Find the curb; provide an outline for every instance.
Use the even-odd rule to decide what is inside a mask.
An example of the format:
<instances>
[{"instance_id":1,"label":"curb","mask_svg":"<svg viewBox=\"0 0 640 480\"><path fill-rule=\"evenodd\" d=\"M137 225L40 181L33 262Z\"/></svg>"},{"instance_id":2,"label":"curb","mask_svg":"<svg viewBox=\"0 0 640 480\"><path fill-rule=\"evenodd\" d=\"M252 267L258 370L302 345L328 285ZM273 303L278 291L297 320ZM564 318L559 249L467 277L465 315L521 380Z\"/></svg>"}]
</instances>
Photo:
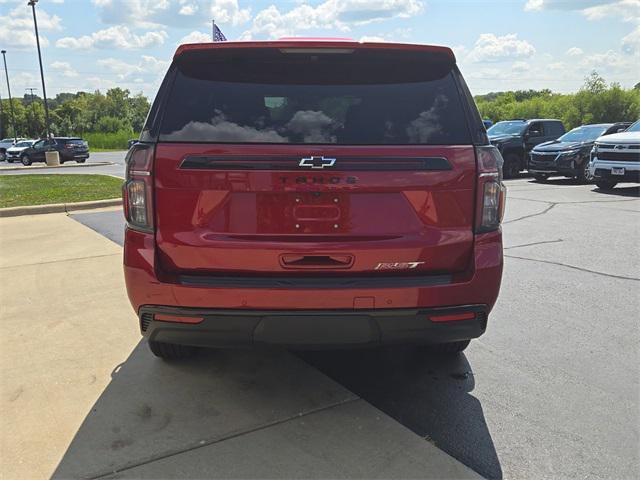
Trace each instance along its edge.
<instances>
[{"instance_id":1,"label":"curb","mask_svg":"<svg viewBox=\"0 0 640 480\"><path fill-rule=\"evenodd\" d=\"M55 166L43 165L19 166L4 166L0 167L0 172L6 171L21 170L51 169L62 168L70 168L93 167L100 166L115 165L115 162L91 162L93 163L70 164L63 164Z\"/></svg>"},{"instance_id":2,"label":"curb","mask_svg":"<svg viewBox=\"0 0 640 480\"><path fill-rule=\"evenodd\" d=\"M121 198L114 198L112 199L100 200L70 203L51 204L28 206L12 207L0 209L0 218L5 217L10 217L26 215L32 215L52 213L59 213L77 210L83 210L100 208L114 206L119 206L123 203Z\"/></svg>"}]
</instances>

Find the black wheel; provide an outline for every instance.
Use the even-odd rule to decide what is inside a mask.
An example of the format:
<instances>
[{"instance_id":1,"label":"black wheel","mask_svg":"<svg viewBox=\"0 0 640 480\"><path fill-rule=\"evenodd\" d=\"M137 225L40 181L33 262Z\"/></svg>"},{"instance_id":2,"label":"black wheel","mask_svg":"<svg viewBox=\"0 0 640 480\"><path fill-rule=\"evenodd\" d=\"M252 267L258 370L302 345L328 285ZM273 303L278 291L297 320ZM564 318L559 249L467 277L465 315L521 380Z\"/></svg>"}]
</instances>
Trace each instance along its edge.
<instances>
[{"instance_id":1,"label":"black wheel","mask_svg":"<svg viewBox=\"0 0 640 480\"><path fill-rule=\"evenodd\" d=\"M24 155L21 157L21 161L24 166L29 166L33 163L28 155Z\"/></svg>"},{"instance_id":2,"label":"black wheel","mask_svg":"<svg viewBox=\"0 0 640 480\"><path fill-rule=\"evenodd\" d=\"M193 356L197 353L198 349L197 347L152 341L148 342L150 349L154 355L164 360L171 361L179 360L189 358Z\"/></svg>"},{"instance_id":3,"label":"black wheel","mask_svg":"<svg viewBox=\"0 0 640 480\"><path fill-rule=\"evenodd\" d=\"M590 183L594 180L589 170L589 162L585 160L581 166L579 166L579 169L575 178L581 183Z\"/></svg>"},{"instance_id":4,"label":"black wheel","mask_svg":"<svg viewBox=\"0 0 640 480\"><path fill-rule=\"evenodd\" d=\"M65 159L64 161L61 157L59 161L60 165L61 165L65 163Z\"/></svg>"},{"instance_id":5,"label":"black wheel","mask_svg":"<svg viewBox=\"0 0 640 480\"><path fill-rule=\"evenodd\" d=\"M609 180L598 180L595 182L598 188L604 190L610 190L614 188L617 184L617 182Z\"/></svg>"},{"instance_id":6,"label":"black wheel","mask_svg":"<svg viewBox=\"0 0 640 480\"><path fill-rule=\"evenodd\" d=\"M544 183L548 180L549 176L545 174L534 174L533 176L535 180L536 181L540 183Z\"/></svg>"},{"instance_id":7,"label":"black wheel","mask_svg":"<svg viewBox=\"0 0 640 480\"><path fill-rule=\"evenodd\" d=\"M82 158L84 159L77 159L76 162L79 163L85 163L86 161L86 159Z\"/></svg>"},{"instance_id":8,"label":"black wheel","mask_svg":"<svg viewBox=\"0 0 640 480\"><path fill-rule=\"evenodd\" d=\"M453 342L428 345L427 349L432 352L442 354L456 354L460 353L465 350L470 343L470 340L466 340L460 341Z\"/></svg>"},{"instance_id":9,"label":"black wheel","mask_svg":"<svg viewBox=\"0 0 640 480\"><path fill-rule=\"evenodd\" d=\"M508 154L504 159L503 172L504 178L513 178L517 177L520 171L520 159L518 155L514 154Z\"/></svg>"}]
</instances>

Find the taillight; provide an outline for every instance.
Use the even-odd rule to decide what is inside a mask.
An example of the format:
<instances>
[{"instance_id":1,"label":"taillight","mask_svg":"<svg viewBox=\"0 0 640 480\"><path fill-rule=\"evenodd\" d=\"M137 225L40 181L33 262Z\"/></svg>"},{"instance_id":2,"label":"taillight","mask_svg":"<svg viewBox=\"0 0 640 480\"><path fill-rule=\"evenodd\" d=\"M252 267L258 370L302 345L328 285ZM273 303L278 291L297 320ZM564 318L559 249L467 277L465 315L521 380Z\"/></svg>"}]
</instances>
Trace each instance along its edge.
<instances>
[{"instance_id":1,"label":"taillight","mask_svg":"<svg viewBox=\"0 0 640 480\"><path fill-rule=\"evenodd\" d=\"M125 217L130 228L143 231L153 231L153 198L152 194L153 182L152 171L154 150L152 145L137 143L130 149L125 159L126 167L126 180L123 186L123 204Z\"/></svg>"},{"instance_id":2,"label":"taillight","mask_svg":"<svg viewBox=\"0 0 640 480\"><path fill-rule=\"evenodd\" d=\"M478 169L476 228L478 233L491 231L499 228L503 218L506 198L506 188L502 181L503 176L502 169L504 161L498 149L493 146L478 146L476 150Z\"/></svg>"}]
</instances>

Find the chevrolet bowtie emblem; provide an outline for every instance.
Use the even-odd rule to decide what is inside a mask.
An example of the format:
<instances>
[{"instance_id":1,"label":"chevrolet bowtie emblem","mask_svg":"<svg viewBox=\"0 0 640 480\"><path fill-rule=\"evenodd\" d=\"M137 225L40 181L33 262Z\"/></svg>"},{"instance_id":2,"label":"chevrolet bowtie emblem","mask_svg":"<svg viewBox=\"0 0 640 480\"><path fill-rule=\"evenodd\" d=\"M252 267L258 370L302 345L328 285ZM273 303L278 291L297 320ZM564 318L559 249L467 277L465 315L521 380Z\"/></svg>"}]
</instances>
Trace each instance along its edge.
<instances>
[{"instance_id":1,"label":"chevrolet bowtie emblem","mask_svg":"<svg viewBox=\"0 0 640 480\"><path fill-rule=\"evenodd\" d=\"M299 163L299 167L306 167L314 169L322 169L326 167L333 167L336 162L336 158L329 158L322 156L310 156L312 157L302 158Z\"/></svg>"}]
</instances>

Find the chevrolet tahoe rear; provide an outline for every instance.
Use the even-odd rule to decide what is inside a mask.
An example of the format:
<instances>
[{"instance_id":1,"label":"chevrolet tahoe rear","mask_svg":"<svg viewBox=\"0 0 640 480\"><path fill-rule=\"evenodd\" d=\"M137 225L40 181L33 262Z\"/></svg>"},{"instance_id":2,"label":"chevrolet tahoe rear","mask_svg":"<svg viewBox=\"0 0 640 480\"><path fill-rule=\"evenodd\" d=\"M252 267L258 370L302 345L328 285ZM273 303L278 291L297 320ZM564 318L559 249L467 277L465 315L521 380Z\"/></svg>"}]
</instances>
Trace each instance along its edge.
<instances>
[{"instance_id":1,"label":"chevrolet tahoe rear","mask_svg":"<svg viewBox=\"0 0 640 480\"><path fill-rule=\"evenodd\" d=\"M488 316L498 296L503 265L501 227L505 199L500 152L488 142L484 126L450 49L443 47L324 40L324 41L225 42L179 46L154 102L140 139L127 154L127 179L122 191L126 218L124 266L128 295L153 353L168 360L191 355L200 347L227 347L272 344L300 347L361 346L395 343L429 344L444 352L457 352L486 331Z\"/></svg>"}]
</instances>

